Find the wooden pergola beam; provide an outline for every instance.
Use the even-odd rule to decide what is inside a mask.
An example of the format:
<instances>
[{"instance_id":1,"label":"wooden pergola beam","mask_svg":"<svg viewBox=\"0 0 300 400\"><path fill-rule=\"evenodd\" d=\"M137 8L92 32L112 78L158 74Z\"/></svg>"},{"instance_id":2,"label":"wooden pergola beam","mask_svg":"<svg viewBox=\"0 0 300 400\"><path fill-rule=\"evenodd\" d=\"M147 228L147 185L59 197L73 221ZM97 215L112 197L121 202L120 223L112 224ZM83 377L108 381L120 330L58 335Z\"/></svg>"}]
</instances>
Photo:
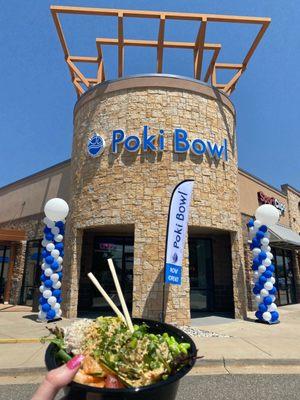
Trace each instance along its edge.
<instances>
[{"instance_id":1,"label":"wooden pergola beam","mask_svg":"<svg viewBox=\"0 0 300 400\"><path fill-rule=\"evenodd\" d=\"M124 39L123 44L125 46L130 46L153 47L158 47L158 41L154 40L146 40L128 39ZM195 42L182 42L164 41L162 45L163 48L176 48L195 49ZM96 42L102 45L118 45L118 39L110 38L96 38ZM222 48L220 44L204 43L204 50L214 50L218 48Z\"/></svg>"},{"instance_id":2,"label":"wooden pergola beam","mask_svg":"<svg viewBox=\"0 0 300 400\"><path fill-rule=\"evenodd\" d=\"M67 57L66 61L69 66L75 75L77 75L86 86L88 89L90 85L90 84L75 64L68 58Z\"/></svg>"},{"instance_id":3,"label":"wooden pergola beam","mask_svg":"<svg viewBox=\"0 0 300 400\"><path fill-rule=\"evenodd\" d=\"M195 79L201 79L203 57L205 38L207 19L203 18L200 26L195 44L194 57L194 75Z\"/></svg>"},{"instance_id":4,"label":"wooden pergola beam","mask_svg":"<svg viewBox=\"0 0 300 400\"><path fill-rule=\"evenodd\" d=\"M163 47L164 42L165 24L165 16L163 15L161 15L159 27L158 39L157 44L158 42L157 49L157 73L162 73L163 63L163 51L164 45Z\"/></svg>"},{"instance_id":5,"label":"wooden pergola beam","mask_svg":"<svg viewBox=\"0 0 300 400\"><path fill-rule=\"evenodd\" d=\"M105 76L104 63L102 49L100 44L98 43L96 43L97 50L98 54L97 60L98 64L97 75L96 81L99 83L103 82L105 80ZM89 78L89 82L91 82Z\"/></svg>"},{"instance_id":6,"label":"wooden pergola beam","mask_svg":"<svg viewBox=\"0 0 300 400\"><path fill-rule=\"evenodd\" d=\"M219 55L221 48L220 46L219 48L215 49L210 63L208 67L207 71L204 78L204 82L208 82L209 78L211 78L213 71L213 70L216 66L216 61Z\"/></svg>"},{"instance_id":7,"label":"wooden pergola beam","mask_svg":"<svg viewBox=\"0 0 300 400\"><path fill-rule=\"evenodd\" d=\"M243 68L243 64L238 64L222 63L216 63L215 66L218 69L239 69Z\"/></svg>"},{"instance_id":8,"label":"wooden pergola beam","mask_svg":"<svg viewBox=\"0 0 300 400\"><path fill-rule=\"evenodd\" d=\"M212 14L190 13L168 12L132 10L120 9L109 9L86 7L62 6L51 6L51 11L55 13L68 14L96 15L113 16L117 16L121 11L124 17L141 18L160 18L163 13L166 19L195 20L201 21L204 18L211 22L226 22L237 23L260 24L271 21L271 18L254 17L242 16L222 15Z\"/></svg>"},{"instance_id":9,"label":"wooden pergola beam","mask_svg":"<svg viewBox=\"0 0 300 400\"><path fill-rule=\"evenodd\" d=\"M94 63L98 63L98 57L81 56L74 56L70 55L69 58L72 62L79 62Z\"/></svg>"},{"instance_id":10,"label":"wooden pergola beam","mask_svg":"<svg viewBox=\"0 0 300 400\"><path fill-rule=\"evenodd\" d=\"M123 19L123 13L121 12L119 13L118 14L118 76L119 78L123 76L124 64L124 38Z\"/></svg>"},{"instance_id":11,"label":"wooden pergola beam","mask_svg":"<svg viewBox=\"0 0 300 400\"><path fill-rule=\"evenodd\" d=\"M224 88L224 91L227 92L231 90L234 85L235 85L242 74L243 73L243 69L240 69L234 76L226 85Z\"/></svg>"}]
</instances>

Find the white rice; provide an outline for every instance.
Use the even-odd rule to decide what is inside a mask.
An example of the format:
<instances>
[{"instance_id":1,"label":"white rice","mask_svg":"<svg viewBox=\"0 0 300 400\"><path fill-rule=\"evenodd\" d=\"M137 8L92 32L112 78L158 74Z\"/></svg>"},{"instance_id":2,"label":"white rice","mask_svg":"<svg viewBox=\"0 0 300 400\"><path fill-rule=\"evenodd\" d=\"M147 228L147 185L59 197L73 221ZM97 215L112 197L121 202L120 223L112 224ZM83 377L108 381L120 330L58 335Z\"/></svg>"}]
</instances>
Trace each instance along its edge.
<instances>
[{"instance_id":1,"label":"white rice","mask_svg":"<svg viewBox=\"0 0 300 400\"><path fill-rule=\"evenodd\" d=\"M87 330L94 321L87 319L83 319L74 322L69 326L64 329L64 340L67 353L71 352L75 355L82 353Z\"/></svg>"}]
</instances>

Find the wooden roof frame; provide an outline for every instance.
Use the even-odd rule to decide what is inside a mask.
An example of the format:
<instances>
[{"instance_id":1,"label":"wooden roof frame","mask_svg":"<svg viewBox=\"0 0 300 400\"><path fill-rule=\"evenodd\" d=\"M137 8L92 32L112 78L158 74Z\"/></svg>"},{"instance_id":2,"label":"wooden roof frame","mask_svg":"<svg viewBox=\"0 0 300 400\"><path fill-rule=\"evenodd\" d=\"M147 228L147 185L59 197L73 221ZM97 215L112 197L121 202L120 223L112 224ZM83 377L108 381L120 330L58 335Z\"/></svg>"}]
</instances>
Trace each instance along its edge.
<instances>
[{"instance_id":1,"label":"wooden roof frame","mask_svg":"<svg viewBox=\"0 0 300 400\"><path fill-rule=\"evenodd\" d=\"M163 53L165 48L174 48L191 49L194 53L194 79L201 80L207 82L211 81L211 84L229 95L233 92L239 79L246 69L251 58L270 23L271 19L267 18L240 16L205 14L149 11L95 8L83 7L59 6L51 6L50 8L64 54L70 73L72 82L79 97L88 89L92 86L105 81L105 74L102 47L106 45L113 45L118 47L118 78L123 77L124 71L124 47L129 46L157 47L157 64L156 73L162 73L163 69ZM59 17L60 14L73 14L117 17L118 34L116 38L96 38L97 57L71 55L68 48ZM221 48L221 43L211 44L205 42L206 29L208 24L218 22L252 24L261 26L260 29L241 63L237 64L225 63L218 63L218 58ZM159 28L157 36L157 40L130 40L124 38L124 18L145 18L159 20ZM164 40L166 20L199 21L200 25L195 42L172 42ZM81 62L98 64L97 76L93 78L84 76L76 64ZM236 71L232 79L226 83L217 83L217 70L228 69ZM203 56L205 50L213 50L212 57L207 70L203 75Z\"/></svg>"}]
</instances>

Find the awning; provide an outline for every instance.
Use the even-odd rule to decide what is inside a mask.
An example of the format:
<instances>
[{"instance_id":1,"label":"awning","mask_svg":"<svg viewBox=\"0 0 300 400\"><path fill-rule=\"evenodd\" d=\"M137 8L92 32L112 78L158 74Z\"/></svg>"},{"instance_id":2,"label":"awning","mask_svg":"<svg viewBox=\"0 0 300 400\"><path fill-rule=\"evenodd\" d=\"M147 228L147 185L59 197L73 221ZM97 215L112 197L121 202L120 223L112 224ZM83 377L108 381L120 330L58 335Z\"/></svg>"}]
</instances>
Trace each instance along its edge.
<instances>
[{"instance_id":1,"label":"awning","mask_svg":"<svg viewBox=\"0 0 300 400\"><path fill-rule=\"evenodd\" d=\"M27 238L26 232L24 230L6 229L0 229L0 241L8 241L6 242L21 241L26 240Z\"/></svg>"},{"instance_id":2,"label":"awning","mask_svg":"<svg viewBox=\"0 0 300 400\"><path fill-rule=\"evenodd\" d=\"M282 225L276 224L269 228L270 234L271 234L270 238L270 242L275 245L279 245L282 247L299 247L300 250L300 235L294 231Z\"/></svg>"}]
</instances>

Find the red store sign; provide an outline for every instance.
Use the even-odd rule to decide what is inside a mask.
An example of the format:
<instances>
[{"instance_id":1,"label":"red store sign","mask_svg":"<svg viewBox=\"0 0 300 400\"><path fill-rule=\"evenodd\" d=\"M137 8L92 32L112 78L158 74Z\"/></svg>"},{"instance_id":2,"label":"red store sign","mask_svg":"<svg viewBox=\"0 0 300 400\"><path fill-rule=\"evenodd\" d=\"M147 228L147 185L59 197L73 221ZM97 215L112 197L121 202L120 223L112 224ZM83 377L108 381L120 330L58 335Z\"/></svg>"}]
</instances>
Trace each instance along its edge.
<instances>
[{"instance_id":1,"label":"red store sign","mask_svg":"<svg viewBox=\"0 0 300 400\"><path fill-rule=\"evenodd\" d=\"M259 191L258 194L258 200L260 204L270 204L274 206L279 210L281 215L283 215L286 209L286 206L277 199L273 197L270 197L266 195L261 191Z\"/></svg>"}]
</instances>

